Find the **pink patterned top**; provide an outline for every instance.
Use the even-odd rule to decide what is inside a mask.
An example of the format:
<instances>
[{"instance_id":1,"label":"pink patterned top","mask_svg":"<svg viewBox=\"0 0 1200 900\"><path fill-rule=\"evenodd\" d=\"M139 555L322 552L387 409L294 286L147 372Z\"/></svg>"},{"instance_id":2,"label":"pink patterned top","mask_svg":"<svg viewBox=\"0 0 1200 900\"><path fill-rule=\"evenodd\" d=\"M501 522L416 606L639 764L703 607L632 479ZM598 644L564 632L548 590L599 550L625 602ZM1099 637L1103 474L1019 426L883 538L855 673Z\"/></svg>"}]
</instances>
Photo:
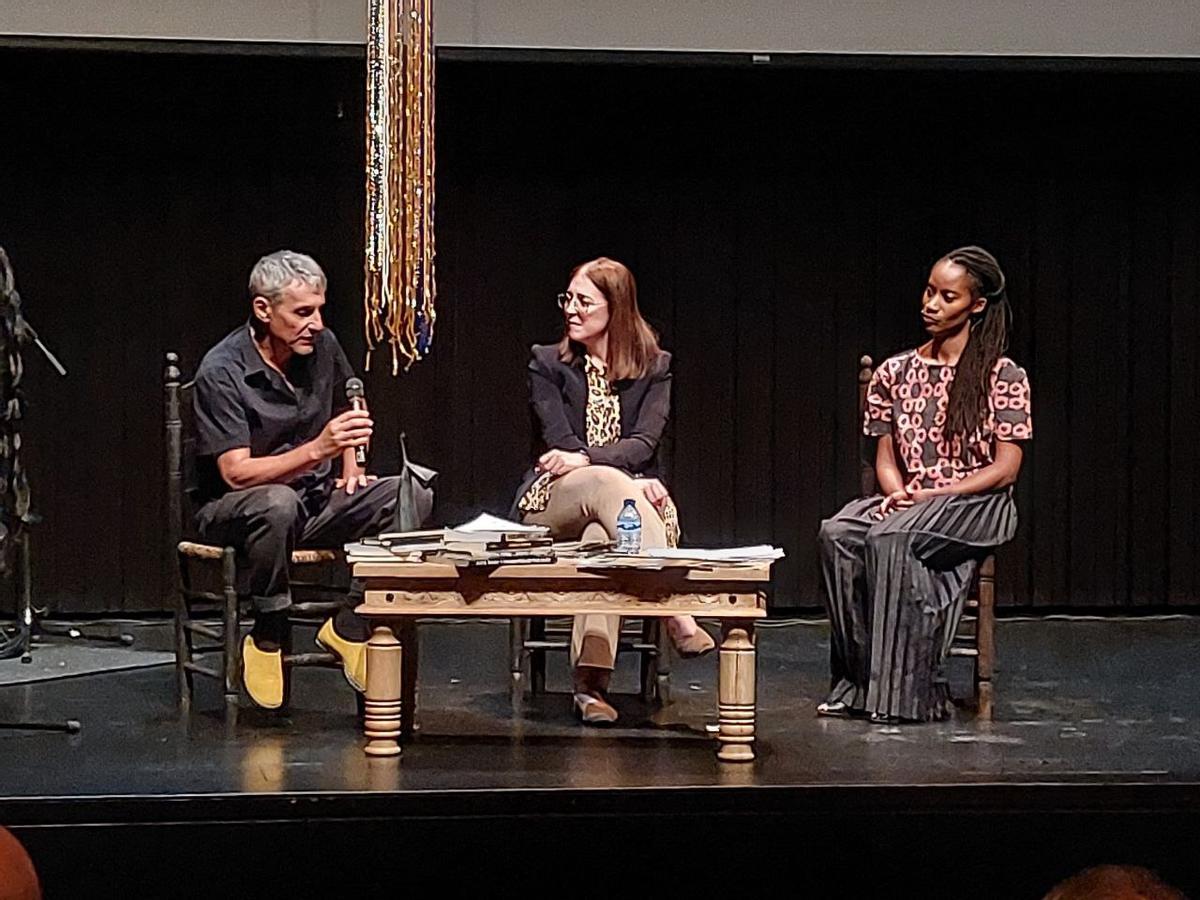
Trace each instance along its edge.
<instances>
[{"instance_id":1,"label":"pink patterned top","mask_svg":"<svg viewBox=\"0 0 1200 900\"><path fill-rule=\"evenodd\" d=\"M897 458L906 475L906 483L919 482L918 487L935 488L947 486L993 463L995 441L1022 441L1032 439L1030 387L1026 372L1009 358L1001 356L992 372L988 419L965 443L957 436L948 441L943 433L950 386L955 376L956 367L927 361L911 350L887 359L875 372L867 391L863 431L869 436L893 435Z\"/></svg>"}]
</instances>

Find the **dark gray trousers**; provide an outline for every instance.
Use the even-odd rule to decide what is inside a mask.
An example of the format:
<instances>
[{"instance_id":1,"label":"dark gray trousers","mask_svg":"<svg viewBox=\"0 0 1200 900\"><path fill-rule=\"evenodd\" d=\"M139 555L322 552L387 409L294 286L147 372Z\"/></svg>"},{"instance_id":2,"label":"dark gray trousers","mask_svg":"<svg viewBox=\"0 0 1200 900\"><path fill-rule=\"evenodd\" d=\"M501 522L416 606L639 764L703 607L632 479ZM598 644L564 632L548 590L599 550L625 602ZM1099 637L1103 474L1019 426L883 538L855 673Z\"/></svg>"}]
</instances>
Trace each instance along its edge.
<instances>
[{"instance_id":1,"label":"dark gray trousers","mask_svg":"<svg viewBox=\"0 0 1200 900\"><path fill-rule=\"evenodd\" d=\"M873 516L883 498L879 496L854 500L821 525L819 537L824 598L831 622L831 691L827 700L845 702L853 711L915 721L944 718L951 708L944 663L978 564L991 549L1010 540L1016 530L1016 510L1009 490L971 495L944 495L891 514L881 521Z\"/></svg>"},{"instance_id":2,"label":"dark gray trousers","mask_svg":"<svg viewBox=\"0 0 1200 900\"><path fill-rule=\"evenodd\" d=\"M343 543L393 529L399 477L381 478L349 495L342 489L329 488L319 493L302 496L289 486L274 484L233 491L204 505L195 516L201 538L208 543L235 547L238 553L238 593L250 597L257 614L283 611L292 603L288 568L294 548L340 548ZM349 603L362 594L352 585Z\"/></svg>"}]
</instances>

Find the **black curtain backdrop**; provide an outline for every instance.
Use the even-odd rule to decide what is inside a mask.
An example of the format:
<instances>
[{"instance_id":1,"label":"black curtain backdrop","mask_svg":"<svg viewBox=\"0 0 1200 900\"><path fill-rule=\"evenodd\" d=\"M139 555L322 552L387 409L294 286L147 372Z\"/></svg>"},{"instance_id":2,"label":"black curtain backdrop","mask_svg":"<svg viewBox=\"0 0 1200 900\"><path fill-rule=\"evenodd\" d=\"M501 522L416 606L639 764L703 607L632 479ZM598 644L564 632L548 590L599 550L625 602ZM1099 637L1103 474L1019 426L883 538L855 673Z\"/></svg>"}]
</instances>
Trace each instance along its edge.
<instances>
[{"instance_id":1,"label":"black curtain backdrop","mask_svg":"<svg viewBox=\"0 0 1200 900\"><path fill-rule=\"evenodd\" d=\"M999 594L1006 607L1146 607L1197 603L1198 485L1195 472L1200 200L1194 149L1182 138L1190 110L1200 108L1200 83L1189 70L926 63L774 67L607 65L557 62L444 61L438 66L439 316L433 356L395 380L382 353L366 381L380 427L375 459L394 466L398 430L407 431L413 456L443 472L438 515L445 522L507 507L530 448L524 369L528 344L557 337L555 297L573 264L601 253L626 261L638 276L643 309L676 357L673 482L688 542L699 544L774 542L786 548L771 600L776 610L820 605L814 539L818 522L851 496L855 486L855 372L861 352L880 358L922 340L917 305L930 262L950 247L974 241L994 250L1007 270L1017 317L1012 354L1032 376L1036 436L1018 487L1021 531L999 556ZM361 361L362 60L329 56L193 54L0 49L0 242L11 254L29 317L71 372L59 380L32 350L27 358L30 405L25 451L42 524L34 540L37 601L63 613L165 609L170 583L162 563L161 354L176 348L189 366L246 315L245 276L259 254L285 246L312 252L330 274L329 320L353 358Z\"/></svg>"}]
</instances>

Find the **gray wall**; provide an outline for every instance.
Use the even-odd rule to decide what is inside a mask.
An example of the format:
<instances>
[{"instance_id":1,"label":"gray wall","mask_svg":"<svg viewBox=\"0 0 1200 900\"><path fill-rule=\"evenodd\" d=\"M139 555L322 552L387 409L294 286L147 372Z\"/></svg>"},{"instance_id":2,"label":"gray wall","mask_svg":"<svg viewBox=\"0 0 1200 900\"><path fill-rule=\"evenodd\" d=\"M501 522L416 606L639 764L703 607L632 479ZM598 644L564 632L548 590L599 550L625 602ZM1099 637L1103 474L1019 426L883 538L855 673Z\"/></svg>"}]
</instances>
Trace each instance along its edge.
<instances>
[{"instance_id":1,"label":"gray wall","mask_svg":"<svg viewBox=\"0 0 1200 900\"><path fill-rule=\"evenodd\" d=\"M651 3L646 0L437 0L438 44L464 46L773 52L1127 56L1200 57L1200 3L1195 0L809 0L761 0L739 4L721 0ZM365 0L0 0L0 34L355 43L364 41Z\"/></svg>"}]
</instances>

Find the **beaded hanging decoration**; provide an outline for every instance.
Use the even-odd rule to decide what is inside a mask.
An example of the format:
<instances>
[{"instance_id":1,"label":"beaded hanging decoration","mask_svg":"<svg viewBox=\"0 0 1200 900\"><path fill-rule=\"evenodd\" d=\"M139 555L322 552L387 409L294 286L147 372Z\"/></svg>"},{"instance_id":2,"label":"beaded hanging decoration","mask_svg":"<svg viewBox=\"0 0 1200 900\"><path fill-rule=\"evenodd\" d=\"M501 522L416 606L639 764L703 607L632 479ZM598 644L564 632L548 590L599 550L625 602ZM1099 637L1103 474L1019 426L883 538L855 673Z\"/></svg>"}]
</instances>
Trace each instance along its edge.
<instances>
[{"instance_id":1,"label":"beaded hanging decoration","mask_svg":"<svg viewBox=\"0 0 1200 900\"><path fill-rule=\"evenodd\" d=\"M13 271L4 249L0 247L0 574L8 571L11 551L20 530L32 521L29 487L21 457L21 431L25 407L22 348L30 340L23 327L20 297L16 289ZM4 636L0 633L0 644Z\"/></svg>"},{"instance_id":2,"label":"beaded hanging decoration","mask_svg":"<svg viewBox=\"0 0 1200 900\"><path fill-rule=\"evenodd\" d=\"M435 321L434 154L434 48L432 10L433 0L368 0L366 139L365 322L369 369L371 353L384 343L391 345L393 375L427 354L431 345Z\"/></svg>"}]
</instances>

